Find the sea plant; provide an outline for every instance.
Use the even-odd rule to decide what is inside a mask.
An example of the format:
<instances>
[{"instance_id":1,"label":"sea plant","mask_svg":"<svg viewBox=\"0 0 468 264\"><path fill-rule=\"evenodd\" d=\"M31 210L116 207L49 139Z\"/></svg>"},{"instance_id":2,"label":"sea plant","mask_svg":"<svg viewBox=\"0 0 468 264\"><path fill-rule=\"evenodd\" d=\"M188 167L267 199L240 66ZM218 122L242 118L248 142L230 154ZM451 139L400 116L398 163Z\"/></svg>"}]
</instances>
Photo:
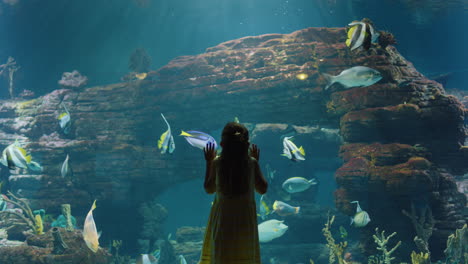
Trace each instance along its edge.
<instances>
[{"instance_id":1,"label":"sea plant","mask_svg":"<svg viewBox=\"0 0 468 264\"><path fill-rule=\"evenodd\" d=\"M411 257L412 264L431 264L430 262L429 253L422 253L424 252L419 253L419 254L412 250Z\"/></svg>"},{"instance_id":2,"label":"sea plant","mask_svg":"<svg viewBox=\"0 0 468 264\"><path fill-rule=\"evenodd\" d=\"M34 233L39 235L43 233L43 224L41 214L42 210L35 210L39 213L35 215L31 209L28 202L24 199L19 198L14 195L8 190L8 196L12 198L3 198L8 202L15 205L21 209L21 213L17 211L11 210L5 211L1 211L0 214L8 214L16 216L24 222L20 224L24 224L28 226Z\"/></svg>"},{"instance_id":3,"label":"sea plant","mask_svg":"<svg viewBox=\"0 0 468 264\"><path fill-rule=\"evenodd\" d=\"M398 242L392 249L388 250L387 247L388 241L398 233L394 232L388 236L385 236L385 231L379 232L378 228L375 229L376 234L374 235L373 236L375 243L378 245L376 249L382 252L382 256L383 264L391 264L391 261L395 259L394 257L391 257L391 254L401 245L401 241Z\"/></svg>"},{"instance_id":4,"label":"sea plant","mask_svg":"<svg viewBox=\"0 0 468 264\"><path fill-rule=\"evenodd\" d=\"M324 236L325 236L327 243L326 247L327 246L330 250L329 255L329 263L332 264L336 263L341 264L346 264L345 260L344 259L344 251L347 246L347 241L341 242L338 244L335 243L335 239L334 239L330 230L331 226L335 220L335 216L333 214L332 218L328 217L327 221L323 229L322 230Z\"/></svg>"},{"instance_id":5,"label":"sea plant","mask_svg":"<svg viewBox=\"0 0 468 264\"><path fill-rule=\"evenodd\" d=\"M415 230L416 234L414 241L417 247L421 252L430 254L428 241L432 235L434 226L435 225L435 221L432 215L432 211L430 207L426 205L418 214L415 208L414 203L411 203L411 212L409 213L403 209L402 212L403 214L410 218L411 221Z\"/></svg>"},{"instance_id":6,"label":"sea plant","mask_svg":"<svg viewBox=\"0 0 468 264\"><path fill-rule=\"evenodd\" d=\"M467 223L461 229L457 229L454 234L450 235L447 240L447 247L444 252L446 256L446 264L451 264L468 263L468 232Z\"/></svg>"}]
</instances>

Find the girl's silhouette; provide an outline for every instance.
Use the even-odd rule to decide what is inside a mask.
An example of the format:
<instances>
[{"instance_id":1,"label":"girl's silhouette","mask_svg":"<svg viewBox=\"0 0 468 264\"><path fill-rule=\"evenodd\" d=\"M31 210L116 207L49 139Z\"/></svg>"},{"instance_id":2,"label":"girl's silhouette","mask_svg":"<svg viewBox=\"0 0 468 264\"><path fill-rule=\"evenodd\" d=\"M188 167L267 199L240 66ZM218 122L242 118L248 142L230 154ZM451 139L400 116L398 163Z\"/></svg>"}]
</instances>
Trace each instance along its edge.
<instances>
[{"instance_id":1,"label":"girl's silhouette","mask_svg":"<svg viewBox=\"0 0 468 264\"><path fill-rule=\"evenodd\" d=\"M204 150L206 162L206 172L204 186L207 193L216 193L212 206L205 234L200 264L255 264L260 263L260 252L254 191L262 194L266 193L268 184L263 176L258 163L260 152L256 145L252 145L249 156L249 137L248 130L240 123L230 122L224 127L221 141L222 151L220 156L216 156L216 152L213 145L209 143Z\"/></svg>"}]
</instances>

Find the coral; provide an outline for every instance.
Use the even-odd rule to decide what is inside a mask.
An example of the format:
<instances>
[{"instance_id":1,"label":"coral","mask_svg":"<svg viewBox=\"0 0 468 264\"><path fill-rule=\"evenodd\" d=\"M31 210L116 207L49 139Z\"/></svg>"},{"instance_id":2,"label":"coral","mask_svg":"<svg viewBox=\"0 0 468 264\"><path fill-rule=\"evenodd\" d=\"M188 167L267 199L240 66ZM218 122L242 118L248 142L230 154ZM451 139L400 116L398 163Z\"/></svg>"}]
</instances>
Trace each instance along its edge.
<instances>
[{"instance_id":1,"label":"coral","mask_svg":"<svg viewBox=\"0 0 468 264\"><path fill-rule=\"evenodd\" d=\"M35 216L26 200L18 198L10 192L7 193L12 198L3 198L8 202L15 205L21 209L21 213L17 211L13 210L9 211L4 211L0 212L0 214L8 214L16 216L20 218L24 223L16 223L20 225L25 224L32 230L37 234L43 234L43 226L42 219L40 213Z\"/></svg>"},{"instance_id":2,"label":"coral","mask_svg":"<svg viewBox=\"0 0 468 264\"><path fill-rule=\"evenodd\" d=\"M415 208L414 203L411 203L411 213L406 212L408 211L402 210L403 214L410 218L416 233L416 238L415 236L414 241L419 250L424 253L430 253L429 248L429 244L428 242L432 234L435 222L433 217L431 208L429 206L425 206L421 211L418 216Z\"/></svg>"},{"instance_id":3,"label":"coral","mask_svg":"<svg viewBox=\"0 0 468 264\"><path fill-rule=\"evenodd\" d=\"M379 37L379 41L378 41L380 46L385 49L388 45L396 45L397 43L397 42L393 34L389 32L385 31L379 31L380 36Z\"/></svg>"},{"instance_id":4,"label":"coral","mask_svg":"<svg viewBox=\"0 0 468 264\"><path fill-rule=\"evenodd\" d=\"M79 88L86 85L88 81L87 77L80 74L77 70L73 70L72 72L65 72L62 74L62 78L57 82L64 88Z\"/></svg>"},{"instance_id":5,"label":"coral","mask_svg":"<svg viewBox=\"0 0 468 264\"><path fill-rule=\"evenodd\" d=\"M430 260L429 253L419 253L419 254L413 251L411 254L411 258L412 264L431 264Z\"/></svg>"},{"instance_id":6,"label":"coral","mask_svg":"<svg viewBox=\"0 0 468 264\"><path fill-rule=\"evenodd\" d=\"M35 97L35 93L34 92L30 90L25 89L17 96L23 99L30 99Z\"/></svg>"},{"instance_id":7,"label":"coral","mask_svg":"<svg viewBox=\"0 0 468 264\"><path fill-rule=\"evenodd\" d=\"M60 232L59 228L52 228L51 233L52 231L53 241L53 248L52 253L55 254L62 254L67 248L68 250L68 245L64 242Z\"/></svg>"},{"instance_id":8,"label":"coral","mask_svg":"<svg viewBox=\"0 0 468 264\"><path fill-rule=\"evenodd\" d=\"M328 247L330 251L329 256L329 263L331 264L336 263L340 264L344 264L346 263L344 259L344 251L347 246L347 242L345 241L338 244L335 243L335 240L332 235L330 229L335 219L335 218L334 214L331 218L329 216L327 222L322 230L323 234L325 237L327 241L327 247Z\"/></svg>"},{"instance_id":9,"label":"coral","mask_svg":"<svg viewBox=\"0 0 468 264\"><path fill-rule=\"evenodd\" d=\"M112 257L112 259L111 264L125 264L130 263L131 259L129 256L123 256L119 254L119 251L122 245L122 240L112 240L111 249L114 253Z\"/></svg>"},{"instance_id":10,"label":"coral","mask_svg":"<svg viewBox=\"0 0 468 264\"><path fill-rule=\"evenodd\" d=\"M67 230L69 230L68 225L69 227L68 222L66 217L62 215L59 215L59 216L56 220L52 222L51 227L58 227L67 228ZM76 229L76 221L75 217L71 216L70 217L70 218L72 229Z\"/></svg>"},{"instance_id":11,"label":"coral","mask_svg":"<svg viewBox=\"0 0 468 264\"><path fill-rule=\"evenodd\" d=\"M457 229L454 234L450 235L447 240L447 246L444 252L446 256L446 264L451 264L468 263L468 232L467 223L461 229Z\"/></svg>"},{"instance_id":12,"label":"coral","mask_svg":"<svg viewBox=\"0 0 468 264\"><path fill-rule=\"evenodd\" d=\"M383 264L391 264L391 261L396 258L390 256L401 244L400 240L393 248L389 250L387 249L387 245L389 241L392 237L396 235L396 232L394 232L390 235L387 238L385 235L385 231L382 231L380 234L378 228L375 229L376 234L374 235L373 236L375 243L378 245L377 250L382 251L382 256Z\"/></svg>"},{"instance_id":13,"label":"coral","mask_svg":"<svg viewBox=\"0 0 468 264\"><path fill-rule=\"evenodd\" d=\"M142 229L140 233L140 239L139 243L144 247L148 247L155 243L159 238L163 237L162 225L168 215L167 209L165 207L158 203L156 199L152 200L154 201L143 203L138 210L139 214L143 217L143 222ZM141 252L148 252L149 248L142 249L141 248Z\"/></svg>"},{"instance_id":14,"label":"coral","mask_svg":"<svg viewBox=\"0 0 468 264\"><path fill-rule=\"evenodd\" d=\"M151 62L151 58L148 54L144 48L136 48L138 49L134 50L130 57L128 67L133 71L139 73L141 73L149 71L149 69Z\"/></svg>"},{"instance_id":15,"label":"coral","mask_svg":"<svg viewBox=\"0 0 468 264\"><path fill-rule=\"evenodd\" d=\"M8 74L9 88L9 94L12 99L14 96L14 76L15 72L19 70L22 67L18 66L14 58L12 57L8 57L7 63L0 65L0 75L4 74Z\"/></svg>"},{"instance_id":16,"label":"coral","mask_svg":"<svg viewBox=\"0 0 468 264\"><path fill-rule=\"evenodd\" d=\"M61 205L62 211L62 216L64 216L66 220L66 230L68 231L72 231L75 227L76 229L76 219L74 224L72 219L71 212L71 208L70 204L63 204Z\"/></svg>"}]
</instances>

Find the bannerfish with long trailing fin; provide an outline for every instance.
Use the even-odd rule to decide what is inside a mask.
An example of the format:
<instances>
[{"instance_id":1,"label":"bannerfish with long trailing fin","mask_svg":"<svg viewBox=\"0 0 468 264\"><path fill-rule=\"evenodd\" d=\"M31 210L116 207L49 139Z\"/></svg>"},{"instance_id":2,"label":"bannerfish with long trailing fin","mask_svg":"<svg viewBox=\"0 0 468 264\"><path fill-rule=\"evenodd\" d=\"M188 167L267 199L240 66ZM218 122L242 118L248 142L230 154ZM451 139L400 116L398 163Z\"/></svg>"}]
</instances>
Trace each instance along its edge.
<instances>
[{"instance_id":1,"label":"bannerfish with long trailing fin","mask_svg":"<svg viewBox=\"0 0 468 264\"><path fill-rule=\"evenodd\" d=\"M158 149L162 150L161 151L161 154L165 154L167 151L171 154L174 152L175 148L175 144L173 136L171 132L171 129L169 124L164 115L161 112L161 115L167 126L167 130L161 135L159 140L158 141Z\"/></svg>"},{"instance_id":2,"label":"bannerfish with long trailing fin","mask_svg":"<svg viewBox=\"0 0 468 264\"><path fill-rule=\"evenodd\" d=\"M350 68L343 71L338 75L334 76L324 73L323 74L327 82L325 89L326 90L330 88L332 84L336 83L340 83L344 87L347 89L355 87L366 87L374 84L381 80L382 76L380 72L374 69L368 67L362 66L357 66Z\"/></svg>"},{"instance_id":3,"label":"bannerfish with long trailing fin","mask_svg":"<svg viewBox=\"0 0 468 264\"><path fill-rule=\"evenodd\" d=\"M61 174L62 178L65 178L67 175L69 171L69 155L67 154L66 158L63 163L61 169Z\"/></svg>"},{"instance_id":4,"label":"bannerfish with long trailing fin","mask_svg":"<svg viewBox=\"0 0 468 264\"><path fill-rule=\"evenodd\" d=\"M276 213L281 216L287 216L297 214L299 214L300 211L300 207L294 207L288 204L281 201L278 201L276 200L273 205L273 208Z\"/></svg>"},{"instance_id":5,"label":"bannerfish with long trailing fin","mask_svg":"<svg viewBox=\"0 0 468 264\"><path fill-rule=\"evenodd\" d=\"M314 178L310 180L308 180L302 177L292 177L283 182L282 187L286 192L291 193L296 193L304 191L311 187L312 185L316 185L317 183L316 179Z\"/></svg>"},{"instance_id":6,"label":"bannerfish with long trailing fin","mask_svg":"<svg viewBox=\"0 0 468 264\"><path fill-rule=\"evenodd\" d=\"M274 219L273 219L263 222L258 225L259 241L263 243L268 242L279 237L280 237L287 231L288 227L283 222L285 221L281 221Z\"/></svg>"},{"instance_id":7,"label":"bannerfish with long trailing fin","mask_svg":"<svg viewBox=\"0 0 468 264\"><path fill-rule=\"evenodd\" d=\"M99 247L99 242L98 240L100 235L98 234L93 216L93 211L96 207L96 200L95 200L85 219L83 230L83 238L88 248L95 253L98 251Z\"/></svg>"},{"instance_id":8,"label":"bannerfish with long trailing fin","mask_svg":"<svg viewBox=\"0 0 468 264\"><path fill-rule=\"evenodd\" d=\"M17 168L28 169L28 164L30 164L31 160L31 155L28 155L25 149L20 146L18 141L17 140L12 144L11 144L4 149L2 153L2 158L0 159L0 163L5 166L9 168L11 170L13 170Z\"/></svg>"},{"instance_id":9,"label":"bannerfish with long trailing fin","mask_svg":"<svg viewBox=\"0 0 468 264\"><path fill-rule=\"evenodd\" d=\"M62 103L61 104L63 108L64 108L65 112L61 113L58 118L60 127L66 135L67 134L68 134L70 130L71 124L71 117L69 112L66 106Z\"/></svg>"},{"instance_id":10,"label":"bannerfish with long trailing fin","mask_svg":"<svg viewBox=\"0 0 468 264\"><path fill-rule=\"evenodd\" d=\"M180 136L184 136L187 142L192 146L203 150L206 146L209 142L210 143L214 144L214 149L217 149L217 144L215 139L210 135L203 132L197 131L182 131L180 135Z\"/></svg>"},{"instance_id":11,"label":"bannerfish with long trailing fin","mask_svg":"<svg viewBox=\"0 0 468 264\"><path fill-rule=\"evenodd\" d=\"M283 139L283 152L282 156L284 156L293 161L301 161L305 160L305 151L302 146L298 148L292 141L294 137L292 136L285 136Z\"/></svg>"},{"instance_id":12,"label":"bannerfish with long trailing fin","mask_svg":"<svg viewBox=\"0 0 468 264\"><path fill-rule=\"evenodd\" d=\"M356 227L363 227L367 225L371 220L368 213L366 211L362 210L360 206L358 201L353 201L349 203L356 203L357 205L355 216L351 217L351 221L350 225L352 225Z\"/></svg>"},{"instance_id":13,"label":"bannerfish with long trailing fin","mask_svg":"<svg viewBox=\"0 0 468 264\"><path fill-rule=\"evenodd\" d=\"M360 21L354 21L348 24L350 27L347 32L347 36L346 45L352 50L356 49L361 46L367 50L370 48L372 43L376 43L379 37L379 33L375 31L371 23Z\"/></svg>"}]
</instances>

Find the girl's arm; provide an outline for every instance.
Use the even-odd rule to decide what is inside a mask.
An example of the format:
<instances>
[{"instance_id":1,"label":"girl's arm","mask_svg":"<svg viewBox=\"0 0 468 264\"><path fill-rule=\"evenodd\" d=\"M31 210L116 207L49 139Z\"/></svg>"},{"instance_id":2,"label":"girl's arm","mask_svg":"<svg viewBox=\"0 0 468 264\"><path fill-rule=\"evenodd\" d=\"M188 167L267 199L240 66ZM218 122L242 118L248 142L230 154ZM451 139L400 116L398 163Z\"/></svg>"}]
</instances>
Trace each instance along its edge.
<instances>
[{"instance_id":1,"label":"girl's arm","mask_svg":"<svg viewBox=\"0 0 468 264\"><path fill-rule=\"evenodd\" d=\"M254 163L255 183L255 188L258 193L263 194L267 192L268 187L268 183L264 177L262 173L258 162L260 157L260 150L257 145L253 144L250 150L250 153L251 157L255 159Z\"/></svg>"},{"instance_id":2,"label":"girl's arm","mask_svg":"<svg viewBox=\"0 0 468 264\"><path fill-rule=\"evenodd\" d=\"M209 142L205 148L204 147L204 152L206 163L206 170L204 184L204 188L206 192L210 194L214 193L216 189L215 182L215 177L214 160L216 156L216 151L214 148L214 144L210 143Z\"/></svg>"}]
</instances>

